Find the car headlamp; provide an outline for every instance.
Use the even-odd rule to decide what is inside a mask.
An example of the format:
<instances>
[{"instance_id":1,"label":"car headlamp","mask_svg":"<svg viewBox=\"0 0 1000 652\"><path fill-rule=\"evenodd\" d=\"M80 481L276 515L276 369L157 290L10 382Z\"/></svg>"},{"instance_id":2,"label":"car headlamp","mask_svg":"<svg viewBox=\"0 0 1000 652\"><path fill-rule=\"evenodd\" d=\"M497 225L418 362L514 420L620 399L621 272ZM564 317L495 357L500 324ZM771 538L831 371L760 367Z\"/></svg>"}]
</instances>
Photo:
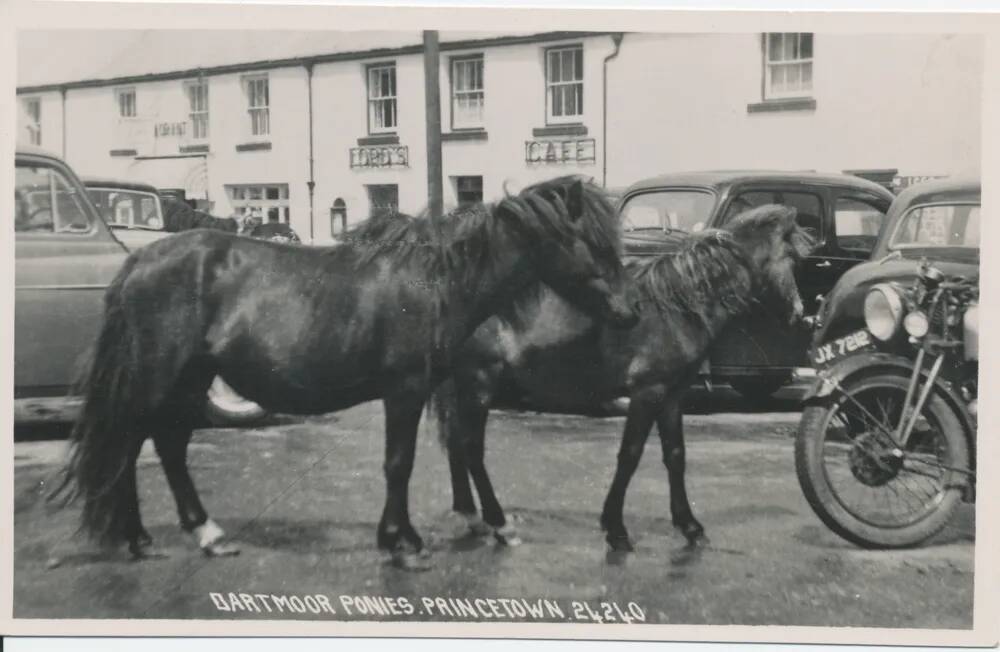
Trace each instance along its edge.
<instances>
[{"instance_id":1,"label":"car headlamp","mask_svg":"<svg viewBox=\"0 0 1000 652\"><path fill-rule=\"evenodd\" d=\"M901 296L895 288L888 284L876 284L869 290L864 303L864 315L867 328L878 340L886 341L892 338L899 328L903 314L903 305Z\"/></svg>"}]
</instances>

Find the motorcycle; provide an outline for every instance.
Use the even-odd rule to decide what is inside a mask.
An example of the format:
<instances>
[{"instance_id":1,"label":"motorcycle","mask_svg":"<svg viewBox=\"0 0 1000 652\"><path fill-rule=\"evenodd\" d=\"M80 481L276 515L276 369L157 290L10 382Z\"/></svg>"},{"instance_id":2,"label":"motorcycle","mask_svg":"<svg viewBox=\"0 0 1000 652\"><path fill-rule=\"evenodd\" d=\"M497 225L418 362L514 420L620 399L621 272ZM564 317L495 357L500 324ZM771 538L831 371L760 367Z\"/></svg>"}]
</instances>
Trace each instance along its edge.
<instances>
[{"instance_id":1,"label":"motorcycle","mask_svg":"<svg viewBox=\"0 0 1000 652\"><path fill-rule=\"evenodd\" d=\"M916 546L939 532L949 523L961 501L974 501L978 378L978 278L948 277L924 260L912 285L877 283L867 293L864 304L865 329L813 348L813 363L818 367L816 384L809 390L795 445L796 472L804 495L816 514L836 535L865 548L899 548Z\"/></svg>"}]
</instances>

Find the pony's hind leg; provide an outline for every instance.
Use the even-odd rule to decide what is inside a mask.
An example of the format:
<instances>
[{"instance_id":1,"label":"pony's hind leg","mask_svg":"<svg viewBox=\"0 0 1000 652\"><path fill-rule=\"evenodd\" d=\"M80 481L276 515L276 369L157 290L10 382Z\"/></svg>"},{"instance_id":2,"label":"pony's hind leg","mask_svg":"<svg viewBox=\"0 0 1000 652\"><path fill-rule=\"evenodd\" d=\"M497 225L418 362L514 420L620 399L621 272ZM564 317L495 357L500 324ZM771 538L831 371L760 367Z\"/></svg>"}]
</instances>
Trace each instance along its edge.
<instances>
[{"instance_id":1,"label":"pony's hind leg","mask_svg":"<svg viewBox=\"0 0 1000 652\"><path fill-rule=\"evenodd\" d=\"M682 532L691 545L704 538L704 528L694 516L687 495L685 481L686 458L683 431L683 418L682 393L678 392L667 399L663 410L657 417L658 432L660 437L664 464L668 474L671 513L673 525Z\"/></svg>"},{"instance_id":2,"label":"pony's hind leg","mask_svg":"<svg viewBox=\"0 0 1000 652\"><path fill-rule=\"evenodd\" d=\"M136 437L131 448L123 471L126 497L125 502L126 513L125 536L128 546L128 550L134 559L139 559L149 556L147 550L153 543L152 537L142 525L137 483L137 464L138 456L145 441L145 437Z\"/></svg>"},{"instance_id":3,"label":"pony's hind leg","mask_svg":"<svg viewBox=\"0 0 1000 652\"><path fill-rule=\"evenodd\" d=\"M193 432L188 428L176 428L162 427L153 432L154 444L176 503L182 529L192 535L200 549L206 554L212 556L238 555L239 550L236 546L222 541L226 533L214 522L210 519L201 502L187 466L187 448Z\"/></svg>"},{"instance_id":4,"label":"pony's hind leg","mask_svg":"<svg viewBox=\"0 0 1000 652\"><path fill-rule=\"evenodd\" d=\"M460 400L459 418L463 429L462 440L464 445L465 461L480 498L483 520L493 531L494 536L499 543L515 546L521 543L515 528L507 522L503 509L495 493L485 465L485 429L488 416L488 407L471 400Z\"/></svg>"},{"instance_id":5,"label":"pony's hind leg","mask_svg":"<svg viewBox=\"0 0 1000 652\"><path fill-rule=\"evenodd\" d=\"M659 392L651 392L649 396L637 393L631 397L617 460L616 471L610 488L605 500L600 520L601 526L606 533L606 540L615 552L632 552L634 548L623 521L623 510L628 485L639 463L655 417L662 403Z\"/></svg>"},{"instance_id":6,"label":"pony's hind leg","mask_svg":"<svg viewBox=\"0 0 1000 652\"><path fill-rule=\"evenodd\" d=\"M452 512L462 517L469 531L478 536L490 533L490 529L483 521L478 512L472 490L468 468L465 459L465 446L460 437L450 435L447 444L447 450L453 497Z\"/></svg>"}]
</instances>

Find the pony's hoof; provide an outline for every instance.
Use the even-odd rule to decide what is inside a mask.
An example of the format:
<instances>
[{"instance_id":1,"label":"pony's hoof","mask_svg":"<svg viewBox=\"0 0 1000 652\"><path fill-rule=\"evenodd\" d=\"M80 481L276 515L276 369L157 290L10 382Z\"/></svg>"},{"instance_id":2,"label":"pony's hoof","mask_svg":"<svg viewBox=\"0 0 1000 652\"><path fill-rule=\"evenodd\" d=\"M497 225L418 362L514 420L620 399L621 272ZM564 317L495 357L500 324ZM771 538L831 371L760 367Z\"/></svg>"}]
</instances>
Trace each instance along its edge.
<instances>
[{"instance_id":1,"label":"pony's hoof","mask_svg":"<svg viewBox=\"0 0 1000 652\"><path fill-rule=\"evenodd\" d=\"M151 536L148 532L142 531L138 536L136 542L138 546L144 548L151 547L153 543L153 540Z\"/></svg>"},{"instance_id":2,"label":"pony's hoof","mask_svg":"<svg viewBox=\"0 0 1000 652\"><path fill-rule=\"evenodd\" d=\"M622 553L631 553L635 550L634 545L626 533L619 535L610 535L605 538L612 551Z\"/></svg>"},{"instance_id":3,"label":"pony's hoof","mask_svg":"<svg viewBox=\"0 0 1000 652\"><path fill-rule=\"evenodd\" d=\"M401 550L395 551L392 555L392 564L399 569L412 572L420 572L430 570L432 567L429 550L424 549L419 551L407 550Z\"/></svg>"},{"instance_id":4,"label":"pony's hoof","mask_svg":"<svg viewBox=\"0 0 1000 652\"><path fill-rule=\"evenodd\" d=\"M215 542L202 547L203 554L208 557L223 557L236 556L240 554L240 548L233 543Z\"/></svg>"},{"instance_id":5,"label":"pony's hoof","mask_svg":"<svg viewBox=\"0 0 1000 652\"><path fill-rule=\"evenodd\" d=\"M477 516L477 517L468 519L468 532L477 537L487 536L492 532L492 528Z\"/></svg>"},{"instance_id":6,"label":"pony's hoof","mask_svg":"<svg viewBox=\"0 0 1000 652\"><path fill-rule=\"evenodd\" d=\"M687 541L689 546L694 546L708 543L708 538L705 533L703 526L699 523L695 521L676 526L679 531L683 534Z\"/></svg>"},{"instance_id":7,"label":"pony's hoof","mask_svg":"<svg viewBox=\"0 0 1000 652\"><path fill-rule=\"evenodd\" d=\"M508 525L504 525L503 527L496 529L493 533L496 540L499 544L509 547L515 547L520 545L524 542L522 540L518 535L516 529Z\"/></svg>"}]
</instances>

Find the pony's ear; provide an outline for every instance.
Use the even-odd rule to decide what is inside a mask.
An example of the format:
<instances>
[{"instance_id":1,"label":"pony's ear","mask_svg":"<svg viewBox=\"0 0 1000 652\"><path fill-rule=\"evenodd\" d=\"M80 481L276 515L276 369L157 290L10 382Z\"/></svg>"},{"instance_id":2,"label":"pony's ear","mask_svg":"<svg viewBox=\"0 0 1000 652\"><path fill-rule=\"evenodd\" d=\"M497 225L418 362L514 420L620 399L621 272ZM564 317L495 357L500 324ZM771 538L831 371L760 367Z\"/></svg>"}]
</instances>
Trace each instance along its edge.
<instances>
[{"instance_id":1,"label":"pony's ear","mask_svg":"<svg viewBox=\"0 0 1000 652\"><path fill-rule=\"evenodd\" d=\"M577 179L567 188L565 200L570 219L575 221L582 217L584 210L584 190L582 180Z\"/></svg>"}]
</instances>

